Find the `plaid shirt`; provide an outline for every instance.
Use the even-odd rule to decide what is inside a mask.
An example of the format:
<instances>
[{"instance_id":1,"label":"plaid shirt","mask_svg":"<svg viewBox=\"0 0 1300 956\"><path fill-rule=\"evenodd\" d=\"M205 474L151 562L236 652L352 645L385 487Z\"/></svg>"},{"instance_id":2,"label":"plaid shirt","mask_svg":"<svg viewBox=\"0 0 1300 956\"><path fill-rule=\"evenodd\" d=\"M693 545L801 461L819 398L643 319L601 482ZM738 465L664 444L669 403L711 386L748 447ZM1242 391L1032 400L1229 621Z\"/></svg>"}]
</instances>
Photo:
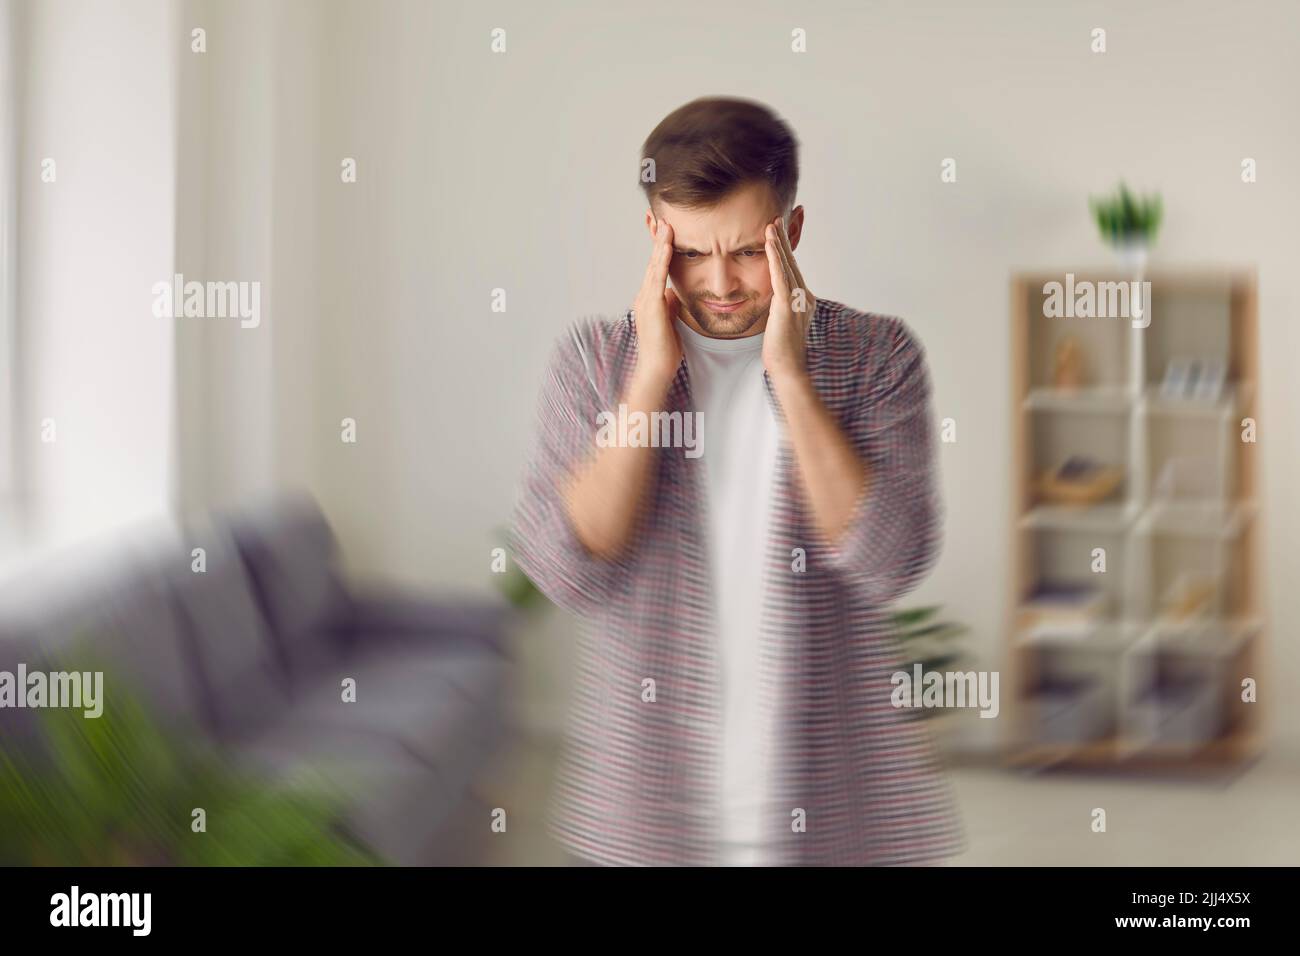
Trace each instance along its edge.
<instances>
[{"instance_id":1,"label":"plaid shirt","mask_svg":"<svg viewBox=\"0 0 1300 956\"><path fill-rule=\"evenodd\" d=\"M792 448L784 438L778 456L765 576L763 625L757 641L764 706L777 706L772 799L762 818L772 860L783 865L889 865L937 860L964 850L965 840L949 785L936 759L928 731L911 710L892 707L890 677L903 663L886 607L930 570L940 543L941 505L935 488L929 376L922 348L902 321L818 298L808 333L807 366L821 399L871 469L871 485L838 548L820 536L796 486ZM632 545L618 561L596 558L577 540L562 502L561 486L575 464L594 454L598 412L616 410L638 353L632 310L615 320L587 319L576 324L555 348L541 390L536 450L523 479L514 520L513 549L520 567L551 600L582 617L576 691L547 821L551 833L572 853L614 865L716 865L719 861L721 696L702 476L694 459L681 448L655 448L655 488ZM665 411L693 411L688 369L684 360L668 393ZM643 700L644 679L655 680L654 700ZM767 378L768 400L781 412Z\"/></svg>"}]
</instances>

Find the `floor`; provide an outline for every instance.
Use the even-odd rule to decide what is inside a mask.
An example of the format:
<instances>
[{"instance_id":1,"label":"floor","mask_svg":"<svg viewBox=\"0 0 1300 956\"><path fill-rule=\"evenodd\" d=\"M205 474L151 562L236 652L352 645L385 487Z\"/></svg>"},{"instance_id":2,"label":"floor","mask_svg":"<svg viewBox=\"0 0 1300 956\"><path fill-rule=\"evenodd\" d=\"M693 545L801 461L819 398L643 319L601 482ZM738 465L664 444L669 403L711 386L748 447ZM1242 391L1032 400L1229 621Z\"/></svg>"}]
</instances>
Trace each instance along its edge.
<instances>
[{"instance_id":1,"label":"floor","mask_svg":"<svg viewBox=\"0 0 1300 956\"><path fill-rule=\"evenodd\" d=\"M950 770L968 837L969 849L948 866L1152 865L1157 866L1279 866L1300 864L1300 759L1268 755L1231 779L1158 779L1056 771L1024 772L992 766L959 766ZM476 835L456 850L454 863L494 866L565 866L570 861L545 831L544 814L559 743L554 736L530 737L519 734L477 787L457 832ZM495 806L507 810L505 832L493 832L490 823ZM1105 832L1093 832L1094 809L1105 810Z\"/></svg>"}]
</instances>

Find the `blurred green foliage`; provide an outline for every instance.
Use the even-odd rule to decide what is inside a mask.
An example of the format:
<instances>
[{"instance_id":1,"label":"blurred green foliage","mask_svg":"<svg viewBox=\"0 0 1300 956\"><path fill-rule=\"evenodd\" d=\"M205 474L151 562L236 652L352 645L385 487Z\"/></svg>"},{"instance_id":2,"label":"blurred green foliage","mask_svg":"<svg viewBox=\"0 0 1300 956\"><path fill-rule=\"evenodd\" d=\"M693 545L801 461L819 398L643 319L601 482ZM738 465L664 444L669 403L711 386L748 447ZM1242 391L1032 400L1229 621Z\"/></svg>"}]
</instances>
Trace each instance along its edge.
<instances>
[{"instance_id":1,"label":"blurred green foliage","mask_svg":"<svg viewBox=\"0 0 1300 956\"><path fill-rule=\"evenodd\" d=\"M77 708L42 708L29 711L38 726L38 739L20 746L18 740L0 738L0 865L121 866L138 865L233 866L308 866L375 865L384 862L343 832L341 800L324 786L273 784L234 766L199 733L187 734L161 725L124 684L105 673L103 714L89 719ZM199 807L206 812L206 832L192 831L192 811ZM88 670L81 658L77 666L62 669Z\"/></svg>"}]
</instances>

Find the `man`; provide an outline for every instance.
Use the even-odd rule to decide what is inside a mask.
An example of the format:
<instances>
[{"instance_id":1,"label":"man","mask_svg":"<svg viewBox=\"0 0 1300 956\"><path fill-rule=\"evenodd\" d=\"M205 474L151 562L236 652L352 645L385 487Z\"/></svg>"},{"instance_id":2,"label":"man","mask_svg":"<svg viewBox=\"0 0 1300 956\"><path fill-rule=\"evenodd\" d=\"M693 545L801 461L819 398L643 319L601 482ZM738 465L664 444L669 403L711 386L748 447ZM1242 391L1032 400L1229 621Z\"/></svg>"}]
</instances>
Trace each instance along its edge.
<instances>
[{"instance_id":1,"label":"man","mask_svg":"<svg viewBox=\"0 0 1300 956\"><path fill-rule=\"evenodd\" d=\"M964 846L946 783L916 718L892 706L890 676L901 664L886 606L926 574L938 554L940 512L933 471L929 377L921 348L902 321L813 297L794 256L804 229L805 209L793 205L798 176L797 143L787 126L763 106L739 99L707 98L684 105L663 120L642 146L652 252L634 307L618 319L582 321L562 338L550 362L540 400L537 447L516 507L514 543L518 564L552 601L584 617L577 693L548 820L556 839L577 858L612 865L890 864L941 860ZM641 414L651 429L609 429L611 420L636 421Z\"/></svg>"}]
</instances>

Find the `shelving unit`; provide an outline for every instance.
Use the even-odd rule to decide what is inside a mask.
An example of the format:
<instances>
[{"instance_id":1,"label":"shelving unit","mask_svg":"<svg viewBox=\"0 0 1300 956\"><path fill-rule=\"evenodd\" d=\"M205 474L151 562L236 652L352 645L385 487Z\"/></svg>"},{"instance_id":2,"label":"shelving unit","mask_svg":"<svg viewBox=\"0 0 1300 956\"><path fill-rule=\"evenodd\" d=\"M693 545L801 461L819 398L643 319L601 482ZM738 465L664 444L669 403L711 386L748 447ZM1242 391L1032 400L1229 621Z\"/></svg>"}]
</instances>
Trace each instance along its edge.
<instances>
[{"instance_id":1,"label":"shelving unit","mask_svg":"<svg viewBox=\"0 0 1300 956\"><path fill-rule=\"evenodd\" d=\"M1046 283L1065 281L1066 271L1018 274L1012 278L1013 424L1012 590L1008 615L1010 760L1016 764L1205 766L1247 760L1260 750L1263 704L1241 701L1242 679L1259 678L1265 635L1260 586L1256 444L1242 441L1242 418L1254 418L1258 379L1256 279L1251 273L1227 271L1161 272L1141 277L1150 282L1149 325L1136 328L1128 317L1061 318L1045 313ZM1068 458L1078 456L1123 470L1119 488L1108 498L1086 506L1042 501L1036 479ZM1025 604L1041 585L1096 588L1105 612L1060 633L1025 625ZM1222 390L1212 399L1169 397L1162 388L1168 362L1181 357L1221 360L1227 372ZM1065 336L1073 336L1084 358L1083 382L1068 391L1054 386L1054 355ZM1172 588L1181 583L1200 586L1198 612L1184 617L1171 610ZM1074 273L1074 284L1130 281L1128 276ZM1105 571L1096 571L1096 548L1105 549Z\"/></svg>"}]
</instances>

